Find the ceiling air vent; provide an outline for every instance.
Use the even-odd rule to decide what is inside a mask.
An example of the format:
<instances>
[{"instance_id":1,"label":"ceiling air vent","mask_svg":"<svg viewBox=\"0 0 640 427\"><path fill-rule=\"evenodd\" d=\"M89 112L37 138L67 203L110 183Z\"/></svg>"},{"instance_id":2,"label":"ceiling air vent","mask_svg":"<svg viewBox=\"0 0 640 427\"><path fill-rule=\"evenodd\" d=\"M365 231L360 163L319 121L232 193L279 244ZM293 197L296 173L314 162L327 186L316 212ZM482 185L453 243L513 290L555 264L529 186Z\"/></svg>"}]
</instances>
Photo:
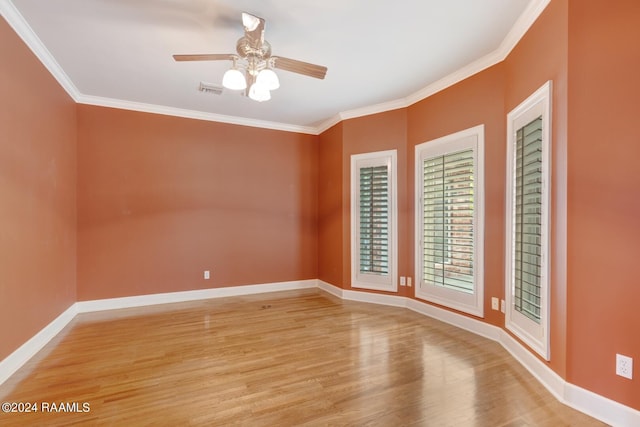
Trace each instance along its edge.
<instances>
[{"instance_id":1,"label":"ceiling air vent","mask_svg":"<svg viewBox=\"0 0 640 427\"><path fill-rule=\"evenodd\" d=\"M215 84L210 83L200 82L200 84L198 90L204 93L210 94L221 95L223 91L223 87Z\"/></svg>"}]
</instances>

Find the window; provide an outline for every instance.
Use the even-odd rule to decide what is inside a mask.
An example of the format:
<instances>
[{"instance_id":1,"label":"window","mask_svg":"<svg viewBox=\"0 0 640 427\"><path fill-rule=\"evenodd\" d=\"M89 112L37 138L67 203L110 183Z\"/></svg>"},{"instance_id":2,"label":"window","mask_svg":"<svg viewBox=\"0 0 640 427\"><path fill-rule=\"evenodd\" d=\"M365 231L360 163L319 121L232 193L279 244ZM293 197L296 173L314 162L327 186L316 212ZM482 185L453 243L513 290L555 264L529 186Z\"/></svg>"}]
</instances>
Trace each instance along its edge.
<instances>
[{"instance_id":1,"label":"window","mask_svg":"<svg viewBox=\"0 0 640 427\"><path fill-rule=\"evenodd\" d=\"M416 228L418 235L416 239L416 297L481 317L483 316L483 189L483 163L484 127L482 125L416 146Z\"/></svg>"},{"instance_id":2,"label":"window","mask_svg":"<svg viewBox=\"0 0 640 427\"><path fill-rule=\"evenodd\" d=\"M544 358L549 360L549 254L550 182L550 103L551 83L549 82L508 114L507 201L506 224L506 300L507 304L506 327Z\"/></svg>"},{"instance_id":3,"label":"window","mask_svg":"<svg viewBox=\"0 0 640 427\"><path fill-rule=\"evenodd\" d=\"M397 157L396 150L351 155L351 233L352 249L351 253L352 275L352 287L378 290L397 291L397 203L396 199L397 187Z\"/></svg>"}]
</instances>

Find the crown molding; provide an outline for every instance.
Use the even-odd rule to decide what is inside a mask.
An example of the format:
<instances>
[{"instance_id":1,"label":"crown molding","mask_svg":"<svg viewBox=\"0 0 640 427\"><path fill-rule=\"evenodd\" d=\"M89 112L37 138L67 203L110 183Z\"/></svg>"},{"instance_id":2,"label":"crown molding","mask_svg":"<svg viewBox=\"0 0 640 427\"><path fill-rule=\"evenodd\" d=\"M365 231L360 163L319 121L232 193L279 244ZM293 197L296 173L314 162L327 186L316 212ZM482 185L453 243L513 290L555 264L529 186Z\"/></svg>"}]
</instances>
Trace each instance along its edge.
<instances>
[{"instance_id":1,"label":"crown molding","mask_svg":"<svg viewBox=\"0 0 640 427\"><path fill-rule=\"evenodd\" d=\"M339 113L335 115L326 120L321 122L320 124L315 127L316 132L314 133L317 135L321 134L335 125L339 123L343 120L340 115L340 113Z\"/></svg>"},{"instance_id":2,"label":"crown molding","mask_svg":"<svg viewBox=\"0 0 640 427\"><path fill-rule=\"evenodd\" d=\"M448 75L405 98L406 106L410 106L437 93L462 81L500 62L504 59L502 52L496 50L480 58Z\"/></svg>"},{"instance_id":3,"label":"crown molding","mask_svg":"<svg viewBox=\"0 0 640 427\"><path fill-rule=\"evenodd\" d=\"M552 0L532 0L503 40L497 51L500 55L498 62L503 61L509 54L530 28L542 13L551 1Z\"/></svg>"},{"instance_id":4,"label":"crown molding","mask_svg":"<svg viewBox=\"0 0 640 427\"><path fill-rule=\"evenodd\" d=\"M349 110L339 113L340 120L344 120L366 116L407 107L406 98L395 100L377 104L369 106L362 107L357 109Z\"/></svg>"},{"instance_id":5,"label":"crown molding","mask_svg":"<svg viewBox=\"0 0 640 427\"><path fill-rule=\"evenodd\" d=\"M100 106L149 113L216 122L252 127L307 134L317 135L316 127L295 125L277 122L273 122L247 118L210 113L193 110L143 103L96 96L80 95L75 101L81 104Z\"/></svg>"},{"instance_id":6,"label":"crown molding","mask_svg":"<svg viewBox=\"0 0 640 427\"><path fill-rule=\"evenodd\" d=\"M500 49L498 49L429 85L418 91L403 98L383 103L342 112L327 122L332 122L336 117L340 119L332 125L340 121L359 117L371 115L408 107L466 79L502 61L508 53L504 54ZM322 129L317 133L322 133L326 128Z\"/></svg>"},{"instance_id":7,"label":"crown molding","mask_svg":"<svg viewBox=\"0 0 640 427\"><path fill-rule=\"evenodd\" d=\"M33 31L24 18L15 7L11 1L7 0L0 0L0 12L7 22L46 68L69 95L73 100L77 102L80 92L39 38Z\"/></svg>"},{"instance_id":8,"label":"crown molding","mask_svg":"<svg viewBox=\"0 0 640 427\"><path fill-rule=\"evenodd\" d=\"M318 135L344 120L385 112L408 107L466 79L504 60L552 0L532 0L496 50L406 97L378 104L340 112L314 126L304 126L224 115L128 101L87 95L82 94L63 70L10 0L0 0L0 11L9 24L58 82L77 103L173 116L245 126L300 133Z\"/></svg>"},{"instance_id":9,"label":"crown molding","mask_svg":"<svg viewBox=\"0 0 640 427\"><path fill-rule=\"evenodd\" d=\"M345 120L394 110L408 107L472 76L504 60L509 54L552 0L532 0L521 15L497 49L456 71L427 86L420 90L403 98L373 105L341 112L321 123L315 128L315 133L319 135L341 121Z\"/></svg>"},{"instance_id":10,"label":"crown molding","mask_svg":"<svg viewBox=\"0 0 640 427\"><path fill-rule=\"evenodd\" d=\"M76 103L158 114L209 121L220 122L237 125L316 135L319 133L316 127L294 125L290 124L223 115L136 102L82 94L42 42L24 18L10 0L0 0L0 13L17 34L68 94Z\"/></svg>"},{"instance_id":11,"label":"crown molding","mask_svg":"<svg viewBox=\"0 0 640 427\"><path fill-rule=\"evenodd\" d=\"M339 114L343 119L352 118L408 107L466 79L504 60L509 54L552 0L532 0L503 40L497 49L416 92L404 98L359 109L346 111Z\"/></svg>"},{"instance_id":12,"label":"crown molding","mask_svg":"<svg viewBox=\"0 0 640 427\"><path fill-rule=\"evenodd\" d=\"M320 134L327 130L339 122L353 118L356 118L398 109L408 107L404 98L397 100L391 101L341 112L322 122L315 128L316 134Z\"/></svg>"}]
</instances>

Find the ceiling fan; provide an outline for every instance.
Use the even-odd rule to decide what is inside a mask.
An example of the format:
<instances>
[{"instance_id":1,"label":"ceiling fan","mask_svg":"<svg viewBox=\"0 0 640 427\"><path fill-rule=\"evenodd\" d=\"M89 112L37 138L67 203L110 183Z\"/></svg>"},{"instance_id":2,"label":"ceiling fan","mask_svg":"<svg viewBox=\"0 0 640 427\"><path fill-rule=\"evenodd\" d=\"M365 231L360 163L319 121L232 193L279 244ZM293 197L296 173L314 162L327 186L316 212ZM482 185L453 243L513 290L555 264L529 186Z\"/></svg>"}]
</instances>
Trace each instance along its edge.
<instances>
[{"instance_id":1,"label":"ceiling fan","mask_svg":"<svg viewBox=\"0 0 640 427\"><path fill-rule=\"evenodd\" d=\"M265 19L243 12L242 19L244 30L244 36L237 41L236 48L237 54L195 54L173 55L175 61L206 61L229 60L233 62L232 68L225 72L222 83L224 87L233 90L244 90L246 95L251 99L262 102L270 99L270 92L279 87L279 80L274 68L292 72L320 79L324 79L327 71L327 67L287 58L271 55L271 45L264 39Z\"/></svg>"}]
</instances>

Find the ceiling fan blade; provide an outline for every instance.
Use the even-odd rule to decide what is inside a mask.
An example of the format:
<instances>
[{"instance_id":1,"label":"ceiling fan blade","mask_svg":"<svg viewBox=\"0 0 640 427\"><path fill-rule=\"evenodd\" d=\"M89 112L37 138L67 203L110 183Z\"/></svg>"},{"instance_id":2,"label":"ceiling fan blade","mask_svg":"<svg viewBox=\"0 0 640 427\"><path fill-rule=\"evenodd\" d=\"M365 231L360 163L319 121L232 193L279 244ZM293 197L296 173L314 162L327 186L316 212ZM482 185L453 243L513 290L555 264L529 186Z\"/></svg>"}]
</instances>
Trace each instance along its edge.
<instances>
[{"instance_id":1,"label":"ceiling fan blade","mask_svg":"<svg viewBox=\"0 0 640 427\"><path fill-rule=\"evenodd\" d=\"M287 58L273 56L273 66L276 68L312 77L320 79L324 79L327 71L327 67L317 65L305 62Z\"/></svg>"},{"instance_id":2,"label":"ceiling fan blade","mask_svg":"<svg viewBox=\"0 0 640 427\"><path fill-rule=\"evenodd\" d=\"M228 60L232 60L238 56L231 54L186 54L184 55L173 55L174 61L207 61Z\"/></svg>"},{"instance_id":3,"label":"ceiling fan blade","mask_svg":"<svg viewBox=\"0 0 640 427\"><path fill-rule=\"evenodd\" d=\"M255 49L259 49L264 42L265 19L264 19L245 12L242 12L242 20L245 32L245 37L251 47Z\"/></svg>"}]
</instances>

